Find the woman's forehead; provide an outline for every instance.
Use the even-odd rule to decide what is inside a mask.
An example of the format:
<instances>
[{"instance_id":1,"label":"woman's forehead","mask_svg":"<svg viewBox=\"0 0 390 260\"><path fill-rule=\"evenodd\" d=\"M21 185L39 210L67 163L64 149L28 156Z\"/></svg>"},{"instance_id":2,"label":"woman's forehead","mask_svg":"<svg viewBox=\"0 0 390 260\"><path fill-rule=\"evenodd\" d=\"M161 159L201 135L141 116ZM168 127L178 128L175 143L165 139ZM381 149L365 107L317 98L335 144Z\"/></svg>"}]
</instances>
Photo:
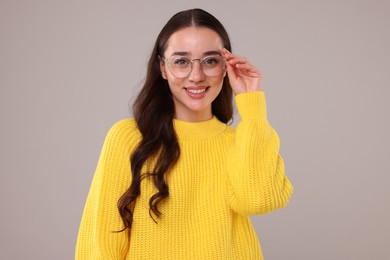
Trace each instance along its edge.
<instances>
[{"instance_id":1,"label":"woman's forehead","mask_svg":"<svg viewBox=\"0 0 390 260\"><path fill-rule=\"evenodd\" d=\"M171 35L167 42L167 47L164 55L171 56L175 53L184 54L187 56L199 55L203 56L213 52L213 53L217 52L221 53L221 49L224 47L221 38L215 31L208 28L202 27L188 27L177 31Z\"/></svg>"}]
</instances>

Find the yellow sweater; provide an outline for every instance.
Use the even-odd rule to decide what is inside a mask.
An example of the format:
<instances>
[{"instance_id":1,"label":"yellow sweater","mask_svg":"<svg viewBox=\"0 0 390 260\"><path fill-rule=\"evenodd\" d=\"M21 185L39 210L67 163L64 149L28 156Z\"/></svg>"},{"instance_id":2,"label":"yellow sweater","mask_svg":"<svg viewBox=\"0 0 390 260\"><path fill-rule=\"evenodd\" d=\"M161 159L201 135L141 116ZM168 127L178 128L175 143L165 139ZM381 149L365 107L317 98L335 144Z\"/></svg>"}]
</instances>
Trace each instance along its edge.
<instances>
[{"instance_id":1,"label":"yellow sweater","mask_svg":"<svg viewBox=\"0 0 390 260\"><path fill-rule=\"evenodd\" d=\"M117 233L111 232L124 228L117 207L117 201L129 186L131 179L129 159L131 153L139 141L141 136L133 119L127 119L120 121L113 126L107 135L92 183L82 218L76 248L76 259L126 259L149 260L159 259L182 260L190 259L199 260L205 259L238 260L263 259L259 243L249 218L250 214L263 214L282 207L286 205L294 189L284 173L283 161L279 154L279 140L277 134L267 121L264 92L239 94L235 98L241 119L236 129L221 122L214 118L197 124L174 120L174 126L177 133L181 151L179 160L172 171L167 177L169 188L169 197L158 207L163 214L156 223L149 216L149 199L156 191L150 179L144 179L141 183L141 194L136 203L131 231Z\"/></svg>"}]
</instances>

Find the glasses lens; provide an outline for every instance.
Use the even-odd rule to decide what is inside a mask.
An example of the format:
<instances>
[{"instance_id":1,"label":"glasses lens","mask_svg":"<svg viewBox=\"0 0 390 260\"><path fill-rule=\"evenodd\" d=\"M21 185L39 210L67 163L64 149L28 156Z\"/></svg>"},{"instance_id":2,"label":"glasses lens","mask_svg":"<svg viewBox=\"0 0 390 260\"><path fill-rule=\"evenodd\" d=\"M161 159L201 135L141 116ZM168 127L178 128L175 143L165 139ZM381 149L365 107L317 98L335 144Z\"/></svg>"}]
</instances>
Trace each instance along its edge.
<instances>
[{"instance_id":1,"label":"glasses lens","mask_svg":"<svg viewBox=\"0 0 390 260\"><path fill-rule=\"evenodd\" d=\"M208 76L217 76L221 74L225 68L225 60L220 56L210 56L205 58L204 58L201 63L202 67L202 71Z\"/></svg>"},{"instance_id":2,"label":"glasses lens","mask_svg":"<svg viewBox=\"0 0 390 260\"><path fill-rule=\"evenodd\" d=\"M169 64L169 68L171 72L175 77L179 78L183 78L187 77L191 70L192 65L191 64L191 60L187 58L183 57L174 57L167 63Z\"/></svg>"}]
</instances>

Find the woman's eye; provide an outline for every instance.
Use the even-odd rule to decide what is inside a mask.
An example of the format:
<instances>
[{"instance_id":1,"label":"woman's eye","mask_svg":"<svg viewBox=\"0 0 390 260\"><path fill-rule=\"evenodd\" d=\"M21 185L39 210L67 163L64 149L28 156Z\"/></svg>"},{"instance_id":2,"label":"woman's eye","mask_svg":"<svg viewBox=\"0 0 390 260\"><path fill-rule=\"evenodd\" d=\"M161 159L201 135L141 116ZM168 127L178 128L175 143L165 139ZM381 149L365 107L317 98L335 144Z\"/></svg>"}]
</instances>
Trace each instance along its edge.
<instances>
[{"instance_id":1,"label":"woman's eye","mask_svg":"<svg viewBox=\"0 0 390 260\"><path fill-rule=\"evenodd\" d=\"M206 58L202 63L206 65L215 65L219 63L220 61L221 60L216 57L209 57L211 58Z\"/></svg>"},{"instance_id":2,"label":"woman's eye","mask_svg":"<svg viewBox=\"0 0 390 260\"><path fill-rule=\"evenodd\" d=\"M182 58L178 58L180 59L175 59L174 62L175 65L182 66L188 65L190 63L188 59Z\"/></svg>"}]
</instances>

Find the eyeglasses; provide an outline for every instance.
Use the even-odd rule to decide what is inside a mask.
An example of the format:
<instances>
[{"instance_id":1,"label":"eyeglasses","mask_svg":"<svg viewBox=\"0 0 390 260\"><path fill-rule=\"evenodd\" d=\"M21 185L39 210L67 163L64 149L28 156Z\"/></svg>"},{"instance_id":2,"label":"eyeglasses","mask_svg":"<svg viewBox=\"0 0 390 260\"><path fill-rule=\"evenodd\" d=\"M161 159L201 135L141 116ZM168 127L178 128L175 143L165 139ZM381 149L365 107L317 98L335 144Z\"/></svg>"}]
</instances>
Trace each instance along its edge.
<instances>
[{"instance_id":1,"label":"eyeglasses","mask_svg":"<svg viewBox=\"0 0 390 260\"><path fill-rule=\"evenodd\" d=\"M162 60L167 63L169 69L172 74L177 78L186 78L191 73L193 66L194 61L198 61L201 65L201 69L205 75L210 76L218 76L224 71L226 67L225 63L226 59L219 55L214 55L212 56L208 56L202 59L197 58L195 59L190 59L186 57L178 56L174 56L168 59L161 57Z\"/></svg>"}]
</instances>

